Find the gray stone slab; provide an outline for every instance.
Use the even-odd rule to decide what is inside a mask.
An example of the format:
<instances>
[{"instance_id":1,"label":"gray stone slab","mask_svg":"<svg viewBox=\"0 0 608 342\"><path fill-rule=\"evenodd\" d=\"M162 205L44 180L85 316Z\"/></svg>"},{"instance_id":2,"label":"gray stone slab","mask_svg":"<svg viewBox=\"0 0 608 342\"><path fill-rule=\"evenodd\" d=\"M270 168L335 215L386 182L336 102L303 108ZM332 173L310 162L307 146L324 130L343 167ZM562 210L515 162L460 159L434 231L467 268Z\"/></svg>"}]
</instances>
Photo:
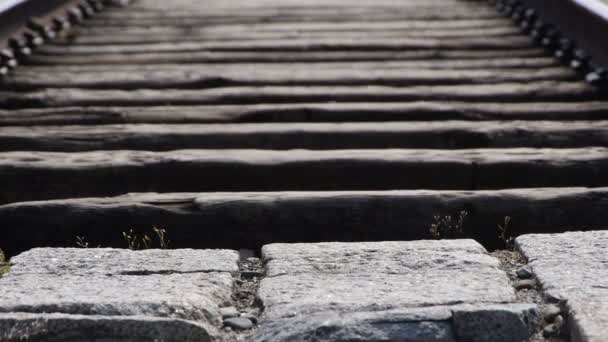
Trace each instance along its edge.
<instances>
[{"instance_id":1,"label":"gray stone slab","mask_svg":"<svg viewBox=\"0 0 608 342\"><path fill-rule=\"evenodd\" d=\"M34 314L30 313L0 313L0 341L50 341L54 342L63 341L119 341L123 342L130 341L159 341L174 342L187 341L205 342L219 339L219 335L214 335L212 329L204 323L178 319L140 316L112 316L90 315L74 315L51 313Z\"/></svg>"},{"instance_id":2,"label":"gray stone slab","mask_svg":"<svg viewBox=\"0 0 608 342\"><path fill-rule=\"evenodd\" d=\"M534 234L521 236L516 239L516 244L528 260L544 291L548 297L563 300L568 310L568 321L572 342L602 342L608 340L608 231L592 231L590 232L568 232L560 234Z\"/></svg>"},{"instance_id":3,"label":"gray stone slab","mask_svg":"<svg viewBox=\"0 0 608 342\"><path fill-rule=\"evenodd\" d=\"M239 256L236 251L226 250L205 250L183 249L166 250L154 249L135 251L123 249L99 248L34 248L11 259L11 274L33 274L72 275L100 274L107 275L136 275L186 273L220 272L237 273Z\"/></svg>"},{"instance_id":4,"label":"gray stone slab","mask_svg":"<svg viewBox=\"0 0 608 342\"><path fill-rule=\"evenodd\" d=\"M16 340L30 336L35 340L74 338L100 340L107 338L127 340L153 340L152 333L159 330L159 336L173 336L174 340L200 338L204 340L216 339L222 326L221 307L232 305L233 273L238 272L238 252L226 250L151 250L137 251L102 248L37 248L12 258L12 270L0 280L0 312L5 314L0 316L0 331L11 334L6 339ZM28 313L33 315L16 316L12 313ZM158 322L155 328L146 329Z\"/></svg>"},{"instance_id":5,"label":"gray stone slab","mask_svg":"<svg viewBox=\"0 0 608 342\"><path fill-rule=\"evenodd\" d=\"M411 309L376 311L364 311L344 313L326 311L280 319L265 320L252 341L404 341L421 342L425 341L442 342L455 342L456 338L450 322L450 312L445 308L417 309L412 307Z\"/></svg>"},{"instance_id":6,"label":"gray stone slab","mask_svg":"<svg viewBox=\"0 0 608 342\"><path fill-rule=\"evenodd\" d=\"M473 240L454 240L408 242L288 244L265 245L262 251L267 268L267 276L261 281L258 294L265 308L263 321L256 338L260 340L288 340L292 339L333 340L365 339L392 340L401 338L414 341L454 341L458 338L488 341L519 341L528 337L536 327L538 314L534 304L517 304L514 292L505 273L499 269L497 260L487 254L484 248ZM487 324L493 325L493 334L488 336Z\"/></svg>"},{"instance_id":7,"label":"gray stone slab","mask_svg":"<svg viewBox=\"0 0 608 342\"><path fill-rule=\"evenodd\" d=\"M39 274L14 274L10 273L0 279L0 312L62 313L71 314L122 316L141 315L157 317L167 317L206 322L219 327L221 323L220 307L230 305L233 281L232 275L225 273L204 273L153 275L61 275Z\"/></svg>"}]
</instances>

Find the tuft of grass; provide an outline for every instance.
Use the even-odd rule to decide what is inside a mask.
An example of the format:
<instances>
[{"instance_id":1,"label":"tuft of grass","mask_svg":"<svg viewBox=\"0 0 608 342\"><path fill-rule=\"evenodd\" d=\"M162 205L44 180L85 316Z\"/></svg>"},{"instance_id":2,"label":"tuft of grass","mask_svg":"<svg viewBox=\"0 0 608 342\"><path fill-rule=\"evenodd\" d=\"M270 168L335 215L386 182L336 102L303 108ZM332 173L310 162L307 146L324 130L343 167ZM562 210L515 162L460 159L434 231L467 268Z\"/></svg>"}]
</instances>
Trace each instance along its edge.
<instances>
[{"instance_id":1,"label":"tuft of grass","mask_svg":"<svg viewBox=\"0 0 608 342\"><path fill-rule=\"evenodd\" d=\"M85 237L81 236L76 236L76 243L77 247L82 248L89 248L89 244Z\"/></svg>"},{"instance_id":2,"label":"tuft of grass","mask_svg":"<svg viewBox=\"0 0 608 342\"><path fill-rule=\"evenodd\" d=\"M434 215L433 218L434 221L431 225L429 231L431 235L434 239L452 239L461 237L463 232L463 228L468 212L465 210L460 210L457 215Z\"/></svg>"},{"instance_id":3,"label":"tuft of grass","mask_svg":"<svg viewBox=\"0 0 608 342\"><path fill-rule=\"evenodd\" d=\"M166 230L162 228L154 227L153 226L153 230L158 238L159 244L160 249L165 249L169 248L169 244L170 242L168 239Z\"/></svg>"},{"instance_id":4,"label":"tuft of grass","mask_svg":"<svg viewBox=\"0 0 608 342\"><path fill-rule=\"evenodd\" d=\"M505 216L502 224L497 224L498 230L498 237L501 242L504 246L505 249L510 250L515 250L515 239L512 233L511 226L510 227L511 220L511 216Z\"/></svg>"},{"instance_id":5,"label":"tuft of grass","mask_svg":"<svg viewBox=\"0 0 608 342\"><path fill-rule=\"evenodd\" d=\"M0 248L0 278L10 270L10 266L3 251Z\"/></svg>"},{"instance_id":6,"label":"tuft of grass","mask_svg":"<svg viewBox=\"0 0 608 342\"><path fill-rule=\"evenodd\" d=\"M148 234L137 234L131 228L128 232L123 232L122 234L127 244L127 248L131 250L137 250L150 249L153 245L153 241ZM166 230L155 226L152 229L158 243L158 247L161 249L168 249L170 241L168 239Z\"/></svg>"},{"instance_id":7,"label":"tuft of grass","mask_svg":"<svg viewBox=\"0 0 608 342\"><path fill-rule=\"evenodd\" d=\"M128 249L133 250L141 250L154 248L167 249L169 248L170 243L167 232L165 229L154 226L153 225L151 234L140 234L131 229L127 232L122 232L123 239L125 240ZM76 236L76 246L80 248L89 248L90 245L87 239L83 236ZM99 244L97 248L101 247Z\"/></svg>"}]
</instances>

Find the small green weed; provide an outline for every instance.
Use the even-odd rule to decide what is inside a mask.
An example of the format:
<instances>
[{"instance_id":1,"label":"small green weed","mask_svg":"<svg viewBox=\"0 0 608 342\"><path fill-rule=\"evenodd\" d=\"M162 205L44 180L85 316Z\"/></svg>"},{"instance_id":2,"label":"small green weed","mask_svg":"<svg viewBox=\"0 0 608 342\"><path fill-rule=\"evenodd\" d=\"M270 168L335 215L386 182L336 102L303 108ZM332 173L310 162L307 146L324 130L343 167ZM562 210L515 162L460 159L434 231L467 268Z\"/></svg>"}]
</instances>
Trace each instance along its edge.
<instances>
[{"instance_id":1,"label":"small green weed","mask_svg":"<svg viewBox=\"0 0 608 342\"><path fill-rule=\"evenodd\" d=\"M468 212L465 210L460 210L457 215L434 215L433 218L434 221L431 225L429 230L431 235L434 239L452 239L461 237L463 232L463 228Z\"/></svg>"},{"instance_id":2,"label":"small green weed","mask_svg":"<svg viewBox=\"0 0 608 342\"><path fill-rule=\"evenodd\" d=\"M501 242L507 250L514 250L515 246L514 242L515 240L511 230L511 225L510 227L511 220L511 216L505 216L502 224L497 224L498 230L498 237Z\"/></svg>"},{"instance_id":3,"label":"small green weed","mask_svg":"<svg viewBox=\"0 0 608 342\"><path fill-rule=\"evenodd\" d=\"M10 270L10 266L3 251L0 248L0 278Z\"/></svg>"},{"instance_id":4,"label":"small green weed","mask_svg":"<svg viewBox=\"0 0 608 342\"><path fill-rule=\"evenodd\" d=\"M148 234L138 234L133 231L133 229L130 229L129 232L123 232L123 237L127 243L127 248L131 250L135 250L150 249L153 245L153 241ZM168 239L166 230L158 227L153 227L152 230L158 241L158 247L161 249L168 249L170 241Z\"/></svg>"},{"instance_id":5,"label":"small green weed","mask_svg":"<svg viewBox=\"0 0 608 342\"><path fill-rule=\"evenodd\" d=\"M76 243L77 247L82 248L89 248L89 244L85 237L81 236L76 236Z\"/></svg>"},{"instance_id":6,"label":"small green weed","mask_svg":"<svg viewBox=\"0 0 608 342\"><path fill-rule=\"evenodd\" d=\"M152 234L140 234L131 229L127 232L122 232L123 239L126 241L128 250L139 250L155 248L168 249L170 243L167 232L165 229L154 226L152 229ZM76 246L80 248L87 248L91 247L87 239L83 236L76 236ZM156 237L155 240L149 236ZM99 244L97 248L101 247Z\"/></svg>"}]
</instances>

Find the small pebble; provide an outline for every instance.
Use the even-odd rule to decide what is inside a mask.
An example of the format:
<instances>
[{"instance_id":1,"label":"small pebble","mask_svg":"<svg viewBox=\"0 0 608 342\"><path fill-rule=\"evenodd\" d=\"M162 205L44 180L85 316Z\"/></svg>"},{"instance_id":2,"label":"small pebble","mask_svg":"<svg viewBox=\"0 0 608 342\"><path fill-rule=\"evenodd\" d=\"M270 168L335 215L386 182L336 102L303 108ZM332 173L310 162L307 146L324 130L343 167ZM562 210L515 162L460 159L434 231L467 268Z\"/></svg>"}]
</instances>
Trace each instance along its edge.
<instances>
[{"instance_id":1,"label":"small pebble","mask_svg":"<svg viewBox=\"0 0 608 342\"><path fill-rule=\"evenodd\" d=\"M531 279L533 276L532 270L530 266L526 265L518 269L516 272L517 277L521 279Z\"/></svg>"},{"instance_id":2,"label":"small pebble","mask_svg":"<svg viewBox=\"0 0 608 342\"><path fill-rule=\"evenodd\" d=\"M250 257L246 258L246 261L252 263L256 263L260 262L260 259L256 257Z\"/></svg>"},{"instance_id":3,"label":"small pebble","mask_svg":"<svg viewBox=\"0 0 608 342\"><path fill-rule=\"evenodd\" d=\"M249 319L253 324L257 324L258 322L258 317L254 315L247 313L243 313L242 312L241 317Z\"/></svg>"},{"instance_id":4,"label":"small pebble","mask_svg":"<svg viewBox=\"0 0 608 342\"><path fill-rule=\"evenodd\" d=\"M547 305L543 310L543 316L546 322L553 322L557 315L558 316L561 312L561 310L559 306L550 304L552 305Z\"/></svg>"},{"instance_id":5,"label":"small pebble","mask_svg":"<svg viewBox=\"0 0 608 342\"><path fill-rule=\"evenodd\" d=\"M554 319L554 323L547 325L543 330L543 336L546 337L550 337L559 336L561 332L561 330L564 324L564 320L562 316L561 315L557 315Z\"/></svg>"},{"instance_id":6,"label":"small pebble","mask_svg":"<svg viewBox=\"0 0 608 342\"><path fill-rule=\"evenodd\" d=\"M254 326L251 320L246 318L240 317L235 317L233 318L229 318L225 320L224 321L224 325L232 328L236 330L245 330L250 329Z\"/></svg>"},{"instance_id":7,"label":"small pebble","mask_svg":"<svg viewBox=\"0 0 608 342\"><path fill-rule=\"evenodd\" d=\"M226 307L220 308L220 313L223 319L235 317L237 317L239 316L239 312L235 307L229 306L231 307Z\"/></svg>"},{"instance_id":8,"label":"small pebble","mask_svg":"<svg viewBox=\"0 0 608 342\"><path fill-rule=\"evenodd\" d=\"M560 333L559 332L557 328L554 324L550 324L550 325L545 326L543 330L543 336L547 338L550 337L556 336Z\"/></svg>"},{"instance_id":9,"label":"small pebble","mask_svg":"<svg viewBox=\"0 0 608 342\"><path fill-rule=\"evenodd\" d=\"M528 279L529 280L524 280L516 281L514 285L515 289L518 290L528 289L532 289L536 287L536 281Z\"/></svg>"}]
</instances>

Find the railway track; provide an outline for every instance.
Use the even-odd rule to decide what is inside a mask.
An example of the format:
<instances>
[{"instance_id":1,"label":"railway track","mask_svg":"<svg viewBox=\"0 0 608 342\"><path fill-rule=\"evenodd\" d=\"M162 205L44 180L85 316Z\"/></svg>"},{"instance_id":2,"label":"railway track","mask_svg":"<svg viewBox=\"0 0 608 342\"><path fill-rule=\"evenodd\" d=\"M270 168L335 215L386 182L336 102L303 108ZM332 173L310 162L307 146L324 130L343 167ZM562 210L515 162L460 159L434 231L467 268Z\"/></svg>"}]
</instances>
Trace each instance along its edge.
<instances>
[{"instance_id":1,"label":"railway track","mask_svg":"<svg viewBox=\"0 0 608 342\"><path fill-rule=\"evenodd\" d=\"M387 0L366 4L355 1L191 1L137 0L125 7L98 1L71 3L50 15L14 35L0 58L0 205L1 247L10 257L35 247L67 247L84 238L90 246L124 247L124 231L146 232L153 226L166 227L173 248L219 248L257 251L271 243L409 241L431 239L438 216L451 220L465 213L453 237L474 239L490 250L504 250L514 237L526 234L605 229L608 218L608 81L605 42L559 25L560 11L548 11L538 1ZM293 340L305 335L282 335L271 329L282 320L268 313L269 327L253 337L262 340ZM601 341L602 336L590 338L588 327L572 324L561 335L574 341ZM266 262L282 258L281 250L265 247ZM501 338L480 340L512 341L520 335ZM227 339L244 336L222 330ZM577 7L583 21L590 14ZM258 296L274 303L266 292ZM436 337L421 340L453 341ZM34 44L32 36L46 41ZM594 25L606 25L594 17Z\"/></svg>"}]
</instances>

